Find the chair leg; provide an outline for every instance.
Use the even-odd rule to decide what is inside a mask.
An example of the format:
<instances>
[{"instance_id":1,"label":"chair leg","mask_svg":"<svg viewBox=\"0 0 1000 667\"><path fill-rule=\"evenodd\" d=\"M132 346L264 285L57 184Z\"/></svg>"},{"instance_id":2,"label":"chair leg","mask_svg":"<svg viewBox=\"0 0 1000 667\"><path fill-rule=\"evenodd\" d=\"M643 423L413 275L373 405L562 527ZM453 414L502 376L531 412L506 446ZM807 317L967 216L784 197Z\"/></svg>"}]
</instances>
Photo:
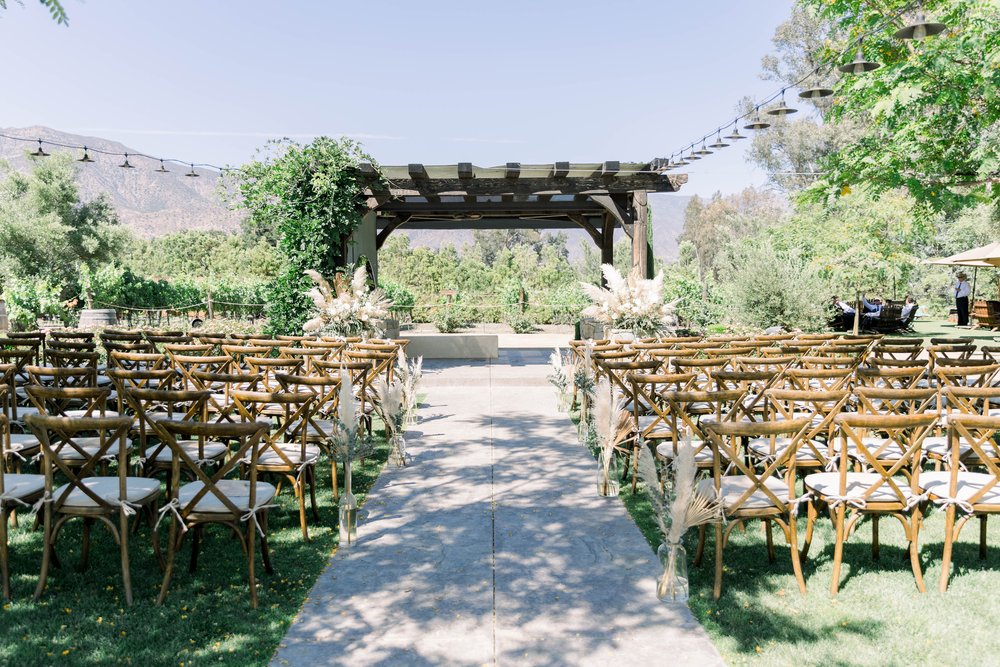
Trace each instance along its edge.
<instances>
[{"instance_id":1,"label":"chair leg","mask_svg":"<svg viewBox=\"0 0 1000 667\"><path fill-rule=\"evenodd\" d=\"M715 523L715 530L716 537L715 550L715 577L713 591L713 595L714 599L719 599L721 595L723 568L723 559L724 539L723 535L724 529L722 523Z\"/></svg>"},{"instance_id":2,"label":"chair leg","mask_svg":"<svg viewBox=\"0 0 1000 667\"><path fill-rule=\"evenodd\" d=\"M693 563L696 566L701 566L706 538L707 528L705 524L698 526L699 536L695 557Z\"/></svg>"},{"instance_id":3,"label":"chair leg","mask_svg":"<svg viewBox=\"0 0 1000 667\"><path fill-rule=\"evenodd\" d=\"M980 517L980 535L979 556L980 560L985 560L987 556L987 525L988 515L982 514Z\"/></svg>"},{"instance_id":4,"label":"chair leg","mask_svg":"<svg viewBox=\"0 0 1000 667\"><path fill-rule=\"evenodd\" d=\"M51 538L52 534L52 516L51 503L44 503L44 509L43 528L44 530L42 563L39 578L33 598L34 601L38 601L44 589L48 574L52 552Z\"/></svg>"},{"instance_id":5,"label":"chair leg","mask_svg":"<svg viewBox=\"0 0 1000 667\"><path fill-rule=\"evenodd\" d=\"M872 522L872 560L878 562L880 557L879 530L879 516L876 514L871 516Z\"/></svg>"},{"instance_id":6,"label":"chair leg","mask_svg":"<svg viewBox=\"0 0 1000 667\"><path fill-rule=\"evenodd\" d=\"M633 446L632 467L632 483L631 487L633 496L637 492L638 472L638 464L640 453L638 441L637 444Z\"/></svg>"},{"instance_id":7,"label":"chair leg","mask_svg":"<svg viewBox=\"0 0 1000 667\"><path fill-rule=\"evenodd\" d=\"M919 507L913 510L910 520L910 558L913 571L918 589L921 593L925 593L926 589L922 573L919 554L919 544L918 540L921 515Z\"/></svg>"},{"instance_id":8,"label":"chair leg","mask_svg":"<svg viewBox=\"0 0 1000 667\"><path fill-rule=\"evenodd\" d=\"M120 517L119 526L120 537L119 541L121 557L122 576L126 602L127 606L132 606L133 602L133 595L131 583L130 568L128 548L128 535L129 529L128 518L122 510L119 510Z\"/></svg>"},{"instance_id":9,"label":"chair leg","mask_svg":"<svg viewBox=\"0 0 1000 667\"><path fill-rule=\"evenodd\" d=\"M807 558L813 535L814 526L818 515L815 505L812 501L807 501L807 523L804 541L800 555L800 559L804 560Z\"/></svg>"},{"instance_id":10,"label":"chair leg","mask_svg":"<svg viewBox=\"0 0 1000 667\"><path fill-rule=\"evenodd\" d=\"M10 599L8 538L7 529L7 523L9 512L0 508L0 577L2 577L3 597L4 602Z\"/></svg>"},{"instance_id":11,"label":"chair leg","mask_svg":"<svg viewBox=\"0 0 1000 667\"><path fill-rule=\"evenodd\" d=\"M769 520L764 520L765 532L769 563L773 564L776 560L775 547L774 549L772 522Z\"/></svg>"},{"instance_id":12,"label":"chair leg","mask_svg":"<svg viewBox=\"0 0 1000 667\"><path fill-rule=\"evenodd\" d=\"M332 482L333 498L335 501L339 500L339 496L338 479L336 459L332 459L331 464Z\"/></svg>"},{"instance_id":13,"label":"chair leg","mask_svg":"<svg viewBox=\"0 0 1000 667\"><path fill-rule=\"evenodd\" d=\"M248 574L251 602L251 607L256 610L258 606L258 597L256 588L255 565L256 556L255 549L255 544L256 530L250 521L246 528L247 535L246 540L248 563Z\"/></svg>"},{"instance_id":14,"label":"chair leg","mask_svg":"<svg viewBox=\"0 0 1000 667\"><path fill-rule=\"evenodd\" d=\"M830 591L831 595L836 596L838 592L845 536L845 508L842 503L834 512L835 517L836 535L832 578Z\"/></svg>"},{"instance_id":15,"label":"chair leg","mask_svg":"<svg viewBox=\"0 0 1000 667\"><path fill-rule=\"evenodd\" d=\"M789 517L787 541L789 546L792 561L793 569L801 594L805 595L807 591L802 568L797 542L797 516L793 514Z\"/></svg>"},{"instance_id":16,"label":"chair leg","mask_svg":"<svg viewBox=\"0 0 1000 667\"><path fill-rule=\"evenodd\" d=\"M168 538L168 543L166 560L163 579L161 585L160 592L156 604L161 605L165 600L170 580L173 572L174 560L178 544L177 527L176 521L171 520Z\"/></svg>"},{"instance_id":17,"label":"chair leg","mask_svg":"<svg viewBox=\"0 0 1000 667\"><path fill-rule=\"evenodd\" d=\"M298 481L293 484L299 503L299 512L300 526L303 534L303 538L306 542L310 541L306 518L305 495L305 489L303 485L305 484L305 476L303 476L302 481Z\"/></svg>"},{"instance_id":18,"label":"chair leg","mask_svg":"<svg viewBox=\"0 0 1000 667\"><path fill-rule=\"evenodd\" d=\"M941 593L947 592L953 548L955 516L956 508L954 505L948 505L946 512L945 540L943 549L941 571L939 583L939 589Z\"/></svg>"},{"instance_id":19,"label":"chair leg","mask_svg":"<svg viewBox=\"0 0 1000 667\"><path fill-rule=\"evenodd\" d=\"M318 523L320 520L316 495L316 470L315 466L310 466L307 472L311 506L314 520Z\"/></svg>"}]
</instances>

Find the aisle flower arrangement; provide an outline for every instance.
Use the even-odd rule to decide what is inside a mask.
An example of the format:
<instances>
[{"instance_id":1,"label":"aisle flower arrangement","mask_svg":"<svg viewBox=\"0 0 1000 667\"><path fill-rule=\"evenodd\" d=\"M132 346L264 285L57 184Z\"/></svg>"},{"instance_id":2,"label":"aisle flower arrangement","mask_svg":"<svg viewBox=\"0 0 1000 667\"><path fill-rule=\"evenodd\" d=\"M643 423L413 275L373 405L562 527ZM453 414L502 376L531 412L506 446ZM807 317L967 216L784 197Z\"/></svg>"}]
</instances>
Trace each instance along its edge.
<instances>
[{"instance_id":1,"label":"aisle flower arrangement","mask_svg":"<svg viewBox=\"0 0 1000 667\"><path fill-rule=\"evenodd\" d=\"M340 337L356 336L369 337L381 335L380 325L388 315L391 303L380 289L369 290L365 267L358 267L349 281L346 275L339 274L335 277L333 286L315 270L306 270L306 274L316 285L306 293L313 301L316 313L314 317L306 322L303 328L307 332Z\"/></svg>"},{"instance_id":2,"label":"aisle flower arrangement","mask_svg":"<svg viewBox=\"0 0 1000 667\"><path fill-rule=\"evenodd\" d=\"M606 264L600 268L608 285L607 289L588 283L581 283L583 290L593 303L582 311L582 316L594 318L614 329L631 331L638 337L657 335L670 326L676 302L665 304L663 300L663 273L659 273L652 279L642 279L634 270L626 279L614 266Z\"/></svg>"}]
</instances>

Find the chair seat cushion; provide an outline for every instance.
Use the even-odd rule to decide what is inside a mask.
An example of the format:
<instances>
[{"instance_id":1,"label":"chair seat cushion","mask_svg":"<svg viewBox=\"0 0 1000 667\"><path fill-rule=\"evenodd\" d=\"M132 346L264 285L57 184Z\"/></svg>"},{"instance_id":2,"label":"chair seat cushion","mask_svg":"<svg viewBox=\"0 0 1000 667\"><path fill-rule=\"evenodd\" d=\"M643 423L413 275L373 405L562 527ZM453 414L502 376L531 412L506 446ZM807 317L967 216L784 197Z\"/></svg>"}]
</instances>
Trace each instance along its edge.
<instances>
[{"instance_id":1,"label":"chair seat cushion","mask_svg":"<svg viewBox=\"0 0 1000 667\"><path fill-rule=\"evenodd\" d=\"M295 465L316 461L320 455L320 448L315 445L307 445L304 450L300 443L283 443L275 446ZM278 466L287 466L287 462L282 457L273 447L259 450L258 465L271 467Z\"/></svg>"},{"instance_id":2,"label":"chair seat cushion","mask_svg":"<svg viewBox=\"0 0 1000 667\"><path fill-rule=\"evenodd\" d=\"M868 450L868 454L875 455L877 451L885 445L885 447L878 453L877 457L879 461L896 461L902 458L904 452L900 445L894 441L887 441L883 438L871 436L862 438L862 442ZM869 460L860 451L853 441L848 441L848 456L863 463ZM837 438L833 442L834 451L840 453L841 440Z\"/></svg>"},{"instance_id":3,"label":"chair seat cushion","mask_svg":"<svg viewBox=\"0 0 1000 667\"><path fill-rule=\"evenodd\" d=\"M696 447L701 447L695 454L695 460L696 464L711 464L713 460L713 455L710 447L702 447L703 441L699 440L692 440L691 444ZM658 457L665 459L671 459L675 458L674 443L669 441L659 444L656 448L656 453Z\"/></svg>"},{"instance_id":4,"label":"chair seat cushion","mask_svg":"<svg viewBox=\"0 0 1000 667\"><path fill-rule=\"evenodd\" d=\"M126 477L126 498L128 502L136 504L144 504L156 498L160 492L160 482L156 479L133 477ZM82 479L82 485L94 492L97 496L113 502L119 498L119 478L115 476L96 476ZM96 501L79 488L72 488L63 507L76 509L98 507ZM53 491L53 497L58 500L68 485L64 485Z\"/></svg>"},{"instance_id":5,"label":"chair seat cushion","mask_svg":"<svg viewBox=\"0 0 1000 667\"><path fill-rule=\"evenodd\" d=\"M72 409L64 411L63 416L70 417L83 417L87 416L94 417L106 417L110 418L115 417L119 417L120 415L117 411L108 409L102 413L97 409L93 410L89 415L87 409Z\"/></svg>"},{"instance_id":6,"label":"chair seat cushion","mask_svg":"<svg viewBox=\"0 0 1000 667\"><path fill-rule=\"evenodd\" d=\"M942 435L940 436L930 436L926 437L923 443L923 449L927 454L936 458L945 458L949 450L948 436ZM960 455L961 459L967 461L972 450L971 446L964 439L960 439L959 444ZM974 457L978 460L978 456Z\"/></svg>"},{"instance_id":7,"label":"chair seat cushion","mask_svg":"<svg viewBox=\"0 0 1000 667\"><path fill-rule=\"evenodd\" d=\"M97 453L100 447L100 437L81 437L75 438L71 441L75 443L88 455L92 456ZM84 454L79 451L70 444L66 442L56 453L56 457L65 461L83 461L85 458ZM117 457L118 451L118 444L115 442L108 447L105 453L107 457ZM126 444L127 449L131 449L131 443L127 439ZM58 443L53 443L54 446Z\"/></svg>"},{"instance_id":8,"label":"chair seat cushion","mask_svg":"<svg viewBox=\"0 0 1000 667\"><path fill-rule=\"evenodd\" d=\"M223 458L228 451L228 447L222 443L205 441L202 454L199 454L198 440L179 440L178 444L188 456L190 456L197 463L199 459L216 461ZM148 447L146 451L146 455L153 455L153 460L157 463L170 463L172 460L172 450L167 446L163 446L158 453L156 451L157 447Z\"/></svg>"},{"instance_id":9,"label":"chair seat cushion","mask_svg":"<svg viewBox=\"0 0 1000 667\"><path fill-rule=\"evenodd\" d=\"M10 450L17 452L23 455L27 452L32 452L40 447L38 439L34 434L28 433L21 434L13 433L10 436Z\"/></svg>"},{"instance_id":10,"label":"chair seat cushion","mask_svg":"<svg viewBox=\"0 0 1000 667\"><path fill-rule=\"evenodd\" d=\"M44 475L36 474L22 474L6 473L3 476L4 488L4 496L7 498L14 498L22 501L40 495L44 489L45 480Z\"/></svg>"},{"instance_id":11,"label":"chair seat cushion","mask_svg":"<svg viewBox=\"0 0 1000 667\"><path fill-rule=\"evenodd\" d=\"M248 512L250 507L249 501L250 482L246 480L223 479L217 482L214 487L234 504L242 512ZM230 510L210 489L197 503L193 510L200 513L232 514ZM200 481L195 481L183 485L179 490L178 497L182 508L187 509L197 493L202 490L204 484ZM256 496L255 503L258 507L270 503L274 499L276 492L275 486L269 483L258 481L256 488Z\"/></svg>"},{"instance_id":12,"label":"chair seat cushion","mask_svg":"<svg viewBox=\"0 0 1000 667\"><path fill-rule=\"evenodd\" d=\"M747 444L747 448L753 455L763 458L773 456L779 457L791 443L791 437L781 437L775 438L772 452L772 443L769 437L751 439ZM796 462L807 462L823 463L817 457L812 448L803 443L796 452ZM821 452L825 451L826 444L816 441L812 441Z\"/></svg>"},{"instance_id":13,"label":"chair seat cushion","mask_svg":"<svg viewBox=\"0 0 1000 667\"><path fill-rule=\"evenodd\" d=\"M749 477L740 475L722 476L720 491L721 498L727 512L731 509L738 511L742 510L765 509L776 507L773 501L760 488L756 489L748 499L738 506L734 505L746 491L755 485ZM787 484L781 479L771 476L764 481L764 485L776 496L781 500L786 501L789 497L789 490ZM710 479L704 479L698 484L697 491L710 497L715 497L714 481Z\"/></svg>"},{"instance_id":14,"label":"chair seat cushion","mask_svg":"<svg viewBox=\"0 0 1000 667\"><path fill-rule=\"evenodd\" d=\"M814 496L823 497L839 496L840 472L821 472L807 475L804 480L805 486ZM868 490L880 482L883 478L878 473L848 472L845 497L849 499L861 499ZM865 502L885 502L896 503L900 502L900 498L888 484L883 483L867 498ZM905 477L900 476L892 478L903 494L903 498L908 499L912 494L909 487L909 483Z\"/></svg>"},{"instance_id":15,"label":"chair seat cushion","mask_svg":"<svg viewBox=\"0 0 1000 667\"><path fill-rule=\"evenodd\" d=\"M957 489L954 498L967 502L971 497L997 478L992 474L960 471L958 475ZM946 471L939 472L921 472L919 479L920 488L938 498L945 498L952 497L950 491L950 472ZM1000 484L996 484L985 493L982 498L976 501L976 505L983 505L1000 506Z\"/></svg>"}]
</instances>

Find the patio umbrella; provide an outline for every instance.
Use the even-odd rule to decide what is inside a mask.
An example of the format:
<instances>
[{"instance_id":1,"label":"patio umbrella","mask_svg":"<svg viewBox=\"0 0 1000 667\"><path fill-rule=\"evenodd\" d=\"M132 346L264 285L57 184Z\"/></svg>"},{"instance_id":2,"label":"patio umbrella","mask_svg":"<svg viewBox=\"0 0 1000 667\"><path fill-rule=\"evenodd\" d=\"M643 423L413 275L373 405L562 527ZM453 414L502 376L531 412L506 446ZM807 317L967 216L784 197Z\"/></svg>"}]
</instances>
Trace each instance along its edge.
<instances>
[{"instance_id":1,"label":"patio umbrella","mask_svg":"<svg viewBox=\"0 0 1000 667\"><path fill-rule=\"evenodd\" d=\"M974 303L977 276L979 267L988 267L993 268L1000 267L1000 241L975 248L947 257L928 261L929 264L946 265L969 266L974 267L974 274L971 299Z\"/></svg>"}]
</instances>

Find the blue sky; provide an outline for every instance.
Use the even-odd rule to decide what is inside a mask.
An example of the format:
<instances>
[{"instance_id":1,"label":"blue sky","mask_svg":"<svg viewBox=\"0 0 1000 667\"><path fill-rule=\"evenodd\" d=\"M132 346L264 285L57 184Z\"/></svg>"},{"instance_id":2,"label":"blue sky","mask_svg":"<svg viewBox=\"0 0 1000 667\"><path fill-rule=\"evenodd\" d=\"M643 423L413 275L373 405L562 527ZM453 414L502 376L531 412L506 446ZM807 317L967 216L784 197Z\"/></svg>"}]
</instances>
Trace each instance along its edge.
<instances>
[{"instance_id":1,"label":"blue sky","mask_svg":"<svg viewBox=\"0 0 1000 667\"><path fill-rule=\"evenodd\" d=\"M353 135L383 164L471 162L481 165L570 161L640 161L668 154L732 118L739 97L770 95L776 86L759 78L761 56L769 51L774 28L789 15L792 0L524 1L327 2L63 0L71 17L69 28L54 24L36 1L26 0L0 13L0 40L8 54L0 127L41 125L118 140L143 152L198 162L238 165L271 136L291 136L305 142L314 134ZM683 194L729 193L764 181L744 160L741 147L732 147L687 169L691 179Z\"/></svg>"}]
</instances>

